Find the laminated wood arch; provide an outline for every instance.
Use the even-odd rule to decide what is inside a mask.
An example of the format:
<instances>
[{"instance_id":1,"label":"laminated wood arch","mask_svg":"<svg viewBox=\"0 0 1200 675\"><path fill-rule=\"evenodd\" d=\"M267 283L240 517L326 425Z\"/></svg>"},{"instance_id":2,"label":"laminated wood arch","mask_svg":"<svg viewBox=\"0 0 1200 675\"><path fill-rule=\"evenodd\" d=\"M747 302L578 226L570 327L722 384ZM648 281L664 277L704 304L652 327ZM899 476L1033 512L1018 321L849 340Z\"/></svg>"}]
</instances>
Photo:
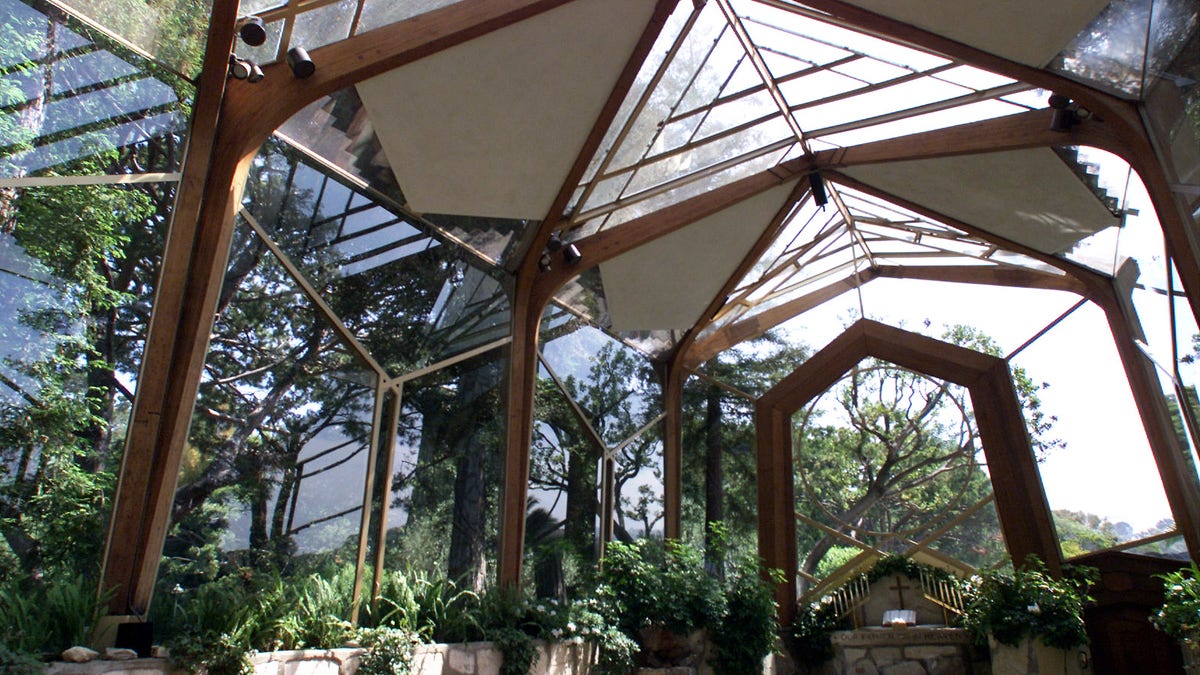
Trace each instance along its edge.
<instances>
[{"instance_id":1,"label":"laminated wood arch","mask_svg":"<svg viewBox=\"0 0 1200 675\"><path fill-rule=\"evenodd\" d=\"M786 570L787 581L776 590L782 620L786 625L794 618L796 593L795 574L798 562L795 523L794 471L791 442L793 413L832 385L864 358L872 357L968 388L994 489L998 517L1009 553L1016 562L1033 553L1041 558L1054 575L1061 571L1061 556L1049 506L1042 485L1015 387L1006 360L868 320L860 320L756 401L758 507L760 554L768 566Z\"/></svg>"}]
</instances>

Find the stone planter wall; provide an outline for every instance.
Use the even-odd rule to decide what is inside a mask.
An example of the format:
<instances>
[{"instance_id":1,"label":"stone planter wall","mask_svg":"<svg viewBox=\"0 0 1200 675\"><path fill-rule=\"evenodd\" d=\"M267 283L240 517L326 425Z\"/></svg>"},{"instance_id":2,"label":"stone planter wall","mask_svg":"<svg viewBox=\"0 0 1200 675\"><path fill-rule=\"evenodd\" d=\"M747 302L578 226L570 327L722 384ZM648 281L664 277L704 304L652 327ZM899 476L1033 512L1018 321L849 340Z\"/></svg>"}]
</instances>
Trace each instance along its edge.
<instances>
[{"instance_id":1,"label":"stone planter wall","mask_svg":"<svg viewBox=\"0 0 1200 675\"><path fill-rule=\"evenodd\" d=\"M489 642L422 645L415 650L413 673L417 675L497 675L504 658L498 647ZM251 660L255 675L353 675L357 670L362 649L298 650L254 654ZM53 663L46 668L47 675L188 675L165 659L136 659L124 661L100 660L83 663ZM537 675L588 675L595 656L595 646L582 643L545 643L538 641L539 656L533 672Z\"/></svg>"},{"instance_id":2,"label":"stone planter wall","mask_svg":"<svg viewBox=\"0 0 1200 675\"><path fill-rule=\"evenodd\" d=\"M1040 639L1036 640L1023 639L1016 647L999 644L993 638L989 638L989 645L991 656L991 666L993 675L1023 675L1029 673L1048 673L1068 675L1085 675L1091 671L1090 652L1086 646L1064 650L1046 646Z\"/></svg>"}]
</instances>

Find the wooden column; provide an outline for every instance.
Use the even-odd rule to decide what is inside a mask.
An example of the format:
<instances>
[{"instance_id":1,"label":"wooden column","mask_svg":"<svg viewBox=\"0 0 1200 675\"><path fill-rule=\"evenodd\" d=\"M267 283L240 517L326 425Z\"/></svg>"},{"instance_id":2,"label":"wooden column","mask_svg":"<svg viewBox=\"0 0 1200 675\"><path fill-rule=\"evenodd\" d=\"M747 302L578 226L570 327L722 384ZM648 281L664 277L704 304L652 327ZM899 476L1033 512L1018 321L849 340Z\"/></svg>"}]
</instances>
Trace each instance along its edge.
<instances>
[{"instance_id":1,"label":"wooden column","mask_svg":"<svg viewBox=\"0 0 1200 675\"><path fill-rule=\"evenodd\" d=\"M759 553L766 567L784 570L785 581L775 589L779 621L784 626L790 625L796 614L796 572L798 564L791 439L791 413L769 405L763 406L756 405L755 420L757 443L756 465Z\"/></svg>"},{"instance_id":2,"label":"wooden column","mask_svg":"<svg viewBox=\"0 0 1200 675\"><path fill-rule=\"evenodd\" d=\"M245 174L240 164L219 158L216 140L237 13L236 1L215 2L182 175L169 229L126 444L103 561L102 590L111 592L110 614L144 616L148 610L171 509L177 475L212 320L212 314L226 262L235 197L233 188Z\"/></svg>"},{"instance_id":3,"label":"wooden column","mask_svg":"<svg viewBox=\"0 0 1200 675\"><path fill-rule=\"evenodd\" d=\"M512 309L512 340L510 344L507 376L506 447L501 503L500 541L498 562L500 583L507 587L516 587L520 584L524 547L526 504L528 493L530 445L532 435L534 396L537 380L537 354L540 320L545 303L534 299L531 288L519 276Z\"/></svg>"}]
</instances>

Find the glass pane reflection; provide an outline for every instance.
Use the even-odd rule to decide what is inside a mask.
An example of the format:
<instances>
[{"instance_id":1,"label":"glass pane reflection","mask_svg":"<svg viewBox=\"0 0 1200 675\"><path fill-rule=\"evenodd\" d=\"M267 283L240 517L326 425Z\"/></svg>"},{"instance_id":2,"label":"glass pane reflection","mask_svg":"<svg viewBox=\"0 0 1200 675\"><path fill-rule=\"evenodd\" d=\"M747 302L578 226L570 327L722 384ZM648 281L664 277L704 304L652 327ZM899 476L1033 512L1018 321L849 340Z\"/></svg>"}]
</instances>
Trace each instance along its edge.
<instances>
[{"instance_id":1,"label":"glass pane reflection","mask_svg":"<svg viewBox=\"0 0 1200 675\"><path fill-rule=\"evenodd\" d=\"M196 583L194 567L205 563L209 578L230 571L222 564L195 558L216 547L234 566L271 559L283 569L300 572L328 563L353 565L357 552L374 418L376 377L338 340L336 332L293 283L251 230L239 227L197 401L188 445L175 496L173 525L161 574L167 579L180 578Z\"/></svg>"},{"instance_id":2,"label":"glass pane reflection","mask_svg":"<svg viewBox=\"0 0 1200 675\"><path fill-rule=\"evenodd\" d=\"M106 153L113 150L129 152L150 143L160 148L182 143L186 122L184 103L194 94L190 84L148 63L146 59L73 20L62 24L61 14L44 13L18 0L0 0L0 41L6 45L3 70L0 74L0 176L24 176L53 168L60 173L122 173L177 170L181 152L145 152L136 163L115 168ZM95 164L76 163L89 156L98 158Z\"/></svg>"}]
</instances>

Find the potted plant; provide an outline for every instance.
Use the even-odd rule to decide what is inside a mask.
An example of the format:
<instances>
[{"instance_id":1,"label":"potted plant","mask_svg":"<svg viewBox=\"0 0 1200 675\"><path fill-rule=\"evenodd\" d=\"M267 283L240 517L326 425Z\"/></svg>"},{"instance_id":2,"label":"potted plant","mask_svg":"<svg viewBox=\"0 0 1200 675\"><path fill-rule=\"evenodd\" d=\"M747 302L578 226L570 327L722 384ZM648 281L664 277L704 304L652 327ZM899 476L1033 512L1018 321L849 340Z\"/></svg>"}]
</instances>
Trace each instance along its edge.
<instances>
[{"instance_id":1,"label":"potted plant","mask_svg":"<svg viewBox=\"0 0 1200 675\"><path fill-rule=\"evenodd\" d=\"M1158 611L1150 617L1151 622L1160 630L1179 642L1183 651L1186 673L1200 673L1200 570L1193 561L1190 566L1159 576L1164 586L1164 601Z\"/></svg>"},{"instance_id":2,"label":"potted plant","mask_svg":"<svg viewBox=\"0 0 1200 675\"><path fill-rule=\"evenodd\" d=\"M1083 606L1092 600L1087 591L1095 580L1096 571L1091 568L1072 568L1060 579L1050 576L1041 561L1031 556L1024 565L1011 571L993 570L972 578L963 623L979 644L987 643L991 649L994 672L1035 672L1078 672L1088 660L1084 647L1088 641L1083 618Z\"/></svg>"}]
</instances>

